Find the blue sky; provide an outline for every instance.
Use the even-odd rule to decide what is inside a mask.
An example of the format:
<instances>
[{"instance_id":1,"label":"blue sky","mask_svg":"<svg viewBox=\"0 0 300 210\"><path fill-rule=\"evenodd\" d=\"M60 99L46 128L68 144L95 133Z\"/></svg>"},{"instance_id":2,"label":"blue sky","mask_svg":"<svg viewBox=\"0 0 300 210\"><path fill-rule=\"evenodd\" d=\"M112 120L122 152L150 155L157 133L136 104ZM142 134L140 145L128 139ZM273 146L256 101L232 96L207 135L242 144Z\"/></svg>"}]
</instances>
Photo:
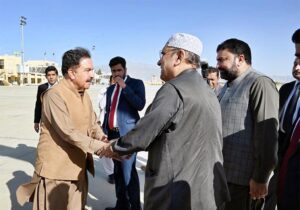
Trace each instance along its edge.
<instances>
[{"instance_id":1,"label":"blue sky","mask_svg":"<svg viewBox=\"0 0 300 210\"><path fill-rule=\"evenodd\" d=\"M294 56L294 46L291 40L291 35L300 25L300 0L182 0L87 0L83 1L75 0L0 0L1 7L0 20L1 31L0 40L0 55L20 51L20 16L26 16L27 24L24 29L25 47L25 60L34 59L44 59L44 52L46 52L46 59L60 63L63 52L76 46L80 46L90 49L96 66L107 65L110 58L119 55L125 57L128 62L149 64L154 66L154 70L159 76L159 70L155 65L159 55L159 51L171 35L177 32L184 32L196 35L203 41L204 48L202 57L206 59L210 65L215 65L216 46L226 39L234 37L245 41L251 46L253 57L253 67L268 75L290 75ZM94 45L96 50L91 50Z\"/></svg>"}]
</instances>

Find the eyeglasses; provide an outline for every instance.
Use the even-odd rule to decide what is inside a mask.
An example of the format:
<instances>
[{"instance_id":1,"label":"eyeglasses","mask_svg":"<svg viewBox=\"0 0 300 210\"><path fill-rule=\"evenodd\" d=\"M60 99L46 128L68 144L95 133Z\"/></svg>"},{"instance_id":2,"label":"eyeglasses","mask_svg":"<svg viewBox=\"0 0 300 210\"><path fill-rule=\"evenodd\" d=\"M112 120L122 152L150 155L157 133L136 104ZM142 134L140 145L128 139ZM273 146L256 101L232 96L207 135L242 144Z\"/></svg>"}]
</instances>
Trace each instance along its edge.
<instances>
[{"instance_id":1,"label":"eyeglasses","mask_svg":"<svg viewBox=\"0 0 300 210\"><path fill-rule=\"evenodd\" d=\"M162 57L168 53L173 52L179 50L177 49L173 48L175 49L171 49L164 51L162 49L159 53L159 58L162 59Z\"/></svg>"}]
</instances>

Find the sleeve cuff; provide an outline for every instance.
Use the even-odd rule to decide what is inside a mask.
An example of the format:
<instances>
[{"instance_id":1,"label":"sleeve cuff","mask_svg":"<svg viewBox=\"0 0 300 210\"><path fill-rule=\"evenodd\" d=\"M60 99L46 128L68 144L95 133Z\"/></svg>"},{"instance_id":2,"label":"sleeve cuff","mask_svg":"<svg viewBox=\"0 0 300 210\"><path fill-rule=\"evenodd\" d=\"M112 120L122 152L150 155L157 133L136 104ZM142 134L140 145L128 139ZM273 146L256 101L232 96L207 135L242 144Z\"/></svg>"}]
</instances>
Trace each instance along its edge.
<instances>
[{"instance_id":1,"label":"sleeve cuff","mask_svg":"<svg viewBox=\"0 0 300 210\"><path fill-rule=\"evenodd\" d=\"M92 138L90 145L90 151L88 151L92 153L96 152L104 146L105 146L105 143L99 140L93 139Z\"/></svg>"},{"instance_id":2,"label":"sleeve cuff","mask_svg":"<svg viewBox=\"0 0 300 210\"><path fill-rule=\"evenodd\" d=\"M255 170L252 177L253 180L258 183L267 183L271 173L271 171L264 172L260 171L260 172L257 170Z\"/></svg>"}]
</instances>

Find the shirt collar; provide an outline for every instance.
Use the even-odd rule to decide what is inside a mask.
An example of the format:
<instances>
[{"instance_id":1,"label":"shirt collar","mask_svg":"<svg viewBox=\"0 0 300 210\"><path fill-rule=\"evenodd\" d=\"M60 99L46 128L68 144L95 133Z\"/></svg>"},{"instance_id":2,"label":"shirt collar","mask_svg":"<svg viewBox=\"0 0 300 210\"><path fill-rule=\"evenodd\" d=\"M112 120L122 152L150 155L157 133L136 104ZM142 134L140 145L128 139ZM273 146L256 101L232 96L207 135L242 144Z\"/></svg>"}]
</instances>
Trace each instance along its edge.
<instances>
[{"instance_id":1,"label":"shirt collar","mask_svg":"<svg viewBox=\"0 0 300 210\"><path fill-rule=\"evenodd\" d=\"M238 84L249 74L252 69L250 66L248 69L235 79L232 81L231 82L227 82L227 86L230 87Z\"/></svg>"},{"instance_id":2,"label":"shirt collar","mask_svg":"<svg viewBox=\"0 0 300 210\"><path fill-rule=\"evenodd\" d=\"M58 82L57 80L52 86L48 81L48 88L50 88L55 85L59 83Z\"/></svg>"}]
</instances>

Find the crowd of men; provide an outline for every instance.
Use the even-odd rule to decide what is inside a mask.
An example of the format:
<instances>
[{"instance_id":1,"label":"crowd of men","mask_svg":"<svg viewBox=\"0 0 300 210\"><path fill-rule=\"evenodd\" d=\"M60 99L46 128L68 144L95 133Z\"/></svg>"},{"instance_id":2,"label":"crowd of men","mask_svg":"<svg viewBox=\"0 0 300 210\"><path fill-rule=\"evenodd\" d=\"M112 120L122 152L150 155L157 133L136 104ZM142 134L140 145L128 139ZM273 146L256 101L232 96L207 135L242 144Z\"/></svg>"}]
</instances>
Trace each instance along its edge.
<instances>
[{"instance_id":1,"label":"crowd of men","mask_svg":"<svg viewBox=\"0 0 300 210\"><path fill-rule=\"evenodd\" d=\"M275 82L267 76L255 70L252 66L252 56L250 47L246 42L234 38L226 40L217 46L216 67L209 66L200 74L197 70L201 65L202 42L195 36L184 33L177 33L171 36L163 47L157 64L161 69L161 78L164 83L141 119L138 112L145 107L145 88L142 80L131 78L127 73L126 60L122 57L113 57L109 63L114 83L107 88L103 122L99 125L89 97L85 90L89 88L94 75L91 54L85 48L75 48L64 53L62 60L62 73L64 77L59 83L50 79L49 72L57 73L56 68L45 71L48 83L38 88L36 114L34 125L36 132L40 132L34 174L31 182L20 186L17 191L17 197L20 205L32 200L34 210L58 209L77 210L84 209L88 190L87 171L94 175L92 154L113 159L113 175L117 200L115 207L107 207L106 210L141 210L139 180L135 165L137 151L149 151L145 175L144 210L248 210L256 209L273 210L300 210L300 204L300 117L300 28L294 32L292 38L296 51L292 74L296 80L283 85L278 92ZM220 77L227 81L222 88L218 83Z\"/></svg>"}]
</instances>

